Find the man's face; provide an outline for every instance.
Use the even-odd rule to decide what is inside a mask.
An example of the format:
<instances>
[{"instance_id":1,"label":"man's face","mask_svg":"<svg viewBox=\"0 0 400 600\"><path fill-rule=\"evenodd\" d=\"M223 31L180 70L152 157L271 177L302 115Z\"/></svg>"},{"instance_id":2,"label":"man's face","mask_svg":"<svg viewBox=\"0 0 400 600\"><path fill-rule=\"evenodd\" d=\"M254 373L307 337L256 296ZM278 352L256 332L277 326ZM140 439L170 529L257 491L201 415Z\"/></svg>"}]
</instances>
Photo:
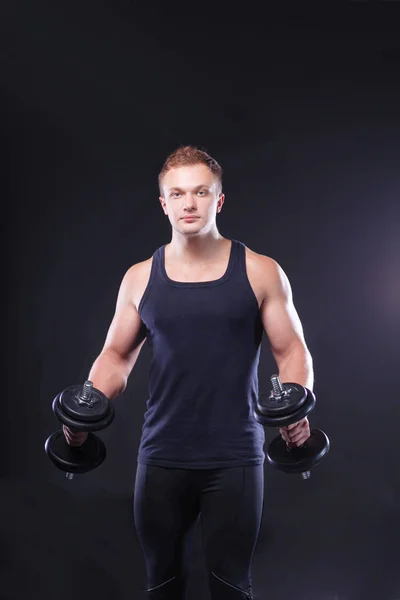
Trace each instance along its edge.
<instances>
[{"instance_id":1,"label":"man's face","mask_svg":"<svg viewBox=\"0 0 400 600\"><path fill-rule=\"evenodd\" d=\"M173 229L184 235L191 236L209 231L214 226L216 215L221 209L224 202L224 196L220 191L220 183L206 165L198 164L196 165L178 167L170 170L164 176L162 183L163 194L160 199L164 214L168 216Z\"/></svg>"}]
</instances>

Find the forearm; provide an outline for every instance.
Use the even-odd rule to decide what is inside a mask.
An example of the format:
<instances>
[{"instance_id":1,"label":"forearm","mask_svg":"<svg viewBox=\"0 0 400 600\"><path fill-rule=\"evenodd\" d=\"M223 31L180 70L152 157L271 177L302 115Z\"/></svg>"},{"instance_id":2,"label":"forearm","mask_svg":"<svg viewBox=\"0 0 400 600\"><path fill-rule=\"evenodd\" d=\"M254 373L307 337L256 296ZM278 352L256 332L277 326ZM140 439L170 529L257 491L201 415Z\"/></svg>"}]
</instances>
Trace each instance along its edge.
<instances>
[{"instance_id":1,"label":"forearm","mask_svg":"<svg viewBox=\"0 0 400 600\"><path fill-rule=\"evenodd\" d=\"M279 377L282 382L288 382L297 383L313 391L314 380L313 361L310 353L305 345L301 344L297 344L288 352L284 356L275 356L279 372Z\"/></svg>"},{"instance_id":2,"label":"forearm","mask_svg":"<svg viewBox=\"0 0 400 600\"><path fill-rule=\"evenodd\" d=\"M108 350L101 353L92 365L88 378L93 384L93 386L101 391L111 400L118 396L125 390L129 375L132 369L132 365L131 361L124 360L112 351Z\"/></svg>"}]
</instances>

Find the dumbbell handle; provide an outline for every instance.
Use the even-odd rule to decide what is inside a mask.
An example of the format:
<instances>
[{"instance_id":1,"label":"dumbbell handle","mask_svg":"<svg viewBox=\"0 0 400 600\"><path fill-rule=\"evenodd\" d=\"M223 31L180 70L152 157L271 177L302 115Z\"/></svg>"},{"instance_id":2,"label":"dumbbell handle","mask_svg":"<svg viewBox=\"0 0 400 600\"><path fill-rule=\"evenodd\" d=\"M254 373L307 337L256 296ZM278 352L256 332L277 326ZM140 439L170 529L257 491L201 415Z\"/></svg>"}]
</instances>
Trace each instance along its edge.
<instances>
[{"instance_id":1,"label":"dumbbell handle","mask_svg":"<svg viewBox=\"0 0 400 600\"><path fill-rule=\"evenodd\" d=\"M301 475L302 479L306 480L310 478L311 476L311 472L309 471L304 471L306 472L302 472ZM287 444L286 445L287 451L290 452L292 451L291 447ZM301 448L304 444L303 445L299 447Z\"/></svg>"},{"instance_id":2,"label":"dumbbell handle","mask_svg":"<svg viewBox=\"0 0 400 600\"><path fill-rule=\"evenodd\" d=\"M301 475L302 479L306 480L310 478L311 476L311 472L309 471L304 471L306 472L302 472ZM304 444L303 445L299 447L301 448Z\"/></svg>"},{"instance_id":3,"label":"dumbbell handle","mask_svg":"<svg viewBox=\"0 0 400 600\"><path fill-rule=\"evenodd\" d=\"M65 475L68 480L72 480L74 478L74 474L69 472L66 472L66 475ZM73 431L73 428L68 428L72 431Z\"/></svg>"},{"instance_id":4,"label":"dumbbell handle","mask_svg":"<svg viewBox=\"0 0 400 600\"><path fill-rule=\"evenodd\" d=\"M80 394L77 398L79 404L85 404L88 406L93 406L94 403L91 398L91 393L93 388L93 384L90 380L86 380L83 386ZM74 474L66 471L66 479L71 480L74 478Z\"/></svg>"},{"instance_id":5,"label":"dumbbell handle","mask_svg":"<svg viewBox=\"0 0 400 600\"><path fill-rule=\"evenodd\" d=\"M285 392L281 381L279 375L275 374L271 376L272 392L273 396L277 399L281 399ZM305 480L310 479L311 475L310 471L306 471L301 473L302 478ZM291 451L291 447L287 446L288 451Z\"/></svg>"}]
</instances>

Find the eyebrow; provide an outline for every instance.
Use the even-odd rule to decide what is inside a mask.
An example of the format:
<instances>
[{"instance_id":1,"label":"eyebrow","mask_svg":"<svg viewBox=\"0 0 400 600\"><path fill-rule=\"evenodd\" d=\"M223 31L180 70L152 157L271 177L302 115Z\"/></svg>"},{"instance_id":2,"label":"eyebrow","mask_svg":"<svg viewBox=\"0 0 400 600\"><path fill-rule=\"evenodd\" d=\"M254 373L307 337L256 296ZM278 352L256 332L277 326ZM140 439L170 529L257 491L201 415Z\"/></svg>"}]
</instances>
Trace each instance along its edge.
<instances>
[{"instance_id":1,"label":"eyebrow","mask_svg":"<svg viewBox=\"0 0 400 600\"><path fill-rule=\"evenodd\" d=\"M198 185L191 189L195 190L198 190L202 188L210 188L210 185L206 184L202 184ZM184 190L183 189L178 187L173 187L169 189L169 192L178 191L180 192Z\"/></svg>"}]
</instances>

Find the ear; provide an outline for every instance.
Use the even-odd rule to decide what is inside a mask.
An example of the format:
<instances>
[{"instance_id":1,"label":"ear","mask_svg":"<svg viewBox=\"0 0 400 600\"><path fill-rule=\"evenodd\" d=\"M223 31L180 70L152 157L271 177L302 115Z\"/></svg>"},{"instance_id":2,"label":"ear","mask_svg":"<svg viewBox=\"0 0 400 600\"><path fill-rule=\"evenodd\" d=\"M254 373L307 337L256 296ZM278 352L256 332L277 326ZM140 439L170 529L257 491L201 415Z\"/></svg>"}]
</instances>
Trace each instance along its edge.
<instances>
[{"instance_id":1,"label":"ear","mask_svg":"<svg viewBox=\"0 0 400 600\"><path fill-rule=\"evenodd\" d=\"M217 213L221 212L223 204L224 204L225 196L222 192L221 194L220 192L217 204Z\"/></svg>"},{"instance_id":2,"label":"ear","mask_svg":"<svg viewBox=\"0 0 400 600\"><path fill-rule=\"evenodd\" d=\"M169 215L168 214L166 206L166 203L164 197L160 196L159 199L160 202L164 213L165 215Z\"/></svg>"}]
</instances>

